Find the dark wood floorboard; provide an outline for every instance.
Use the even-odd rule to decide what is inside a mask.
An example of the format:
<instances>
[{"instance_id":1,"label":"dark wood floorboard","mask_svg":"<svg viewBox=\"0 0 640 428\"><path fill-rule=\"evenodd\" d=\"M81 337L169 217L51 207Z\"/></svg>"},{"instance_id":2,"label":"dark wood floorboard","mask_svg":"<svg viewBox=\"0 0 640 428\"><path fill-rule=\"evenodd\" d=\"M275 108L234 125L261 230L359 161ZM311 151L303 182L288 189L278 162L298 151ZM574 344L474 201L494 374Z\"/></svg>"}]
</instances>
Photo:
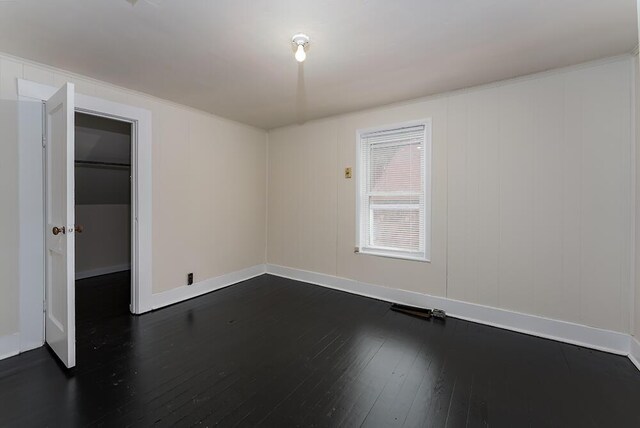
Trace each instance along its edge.
<instances>
[{"instance_id":1,"label":"dark wood floorboard","mask_svg":"<svg viewBox=\"0 0 640 428\"><path fill-rule=\"evenodd\" d=\"M58 426L210 426L461 427L640 427L640 373L627 358L450 318L443 322L422 320L389 310L387 303L282 278L265 275L192 300L137 317L128 313L129 273L125 272L77 282L77 366L72 372L63 371L45 347L0 362L0 427Z\"/></svg>"}]
</instances>

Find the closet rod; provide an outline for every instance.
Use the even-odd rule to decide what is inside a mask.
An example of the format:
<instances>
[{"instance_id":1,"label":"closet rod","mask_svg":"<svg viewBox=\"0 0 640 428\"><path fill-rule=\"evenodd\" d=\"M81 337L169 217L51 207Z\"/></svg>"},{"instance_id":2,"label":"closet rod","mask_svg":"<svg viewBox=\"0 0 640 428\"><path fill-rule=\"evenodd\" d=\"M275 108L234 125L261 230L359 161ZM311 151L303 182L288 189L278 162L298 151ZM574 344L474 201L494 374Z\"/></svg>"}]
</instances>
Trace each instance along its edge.
<instances>
[{"instance_id":1,"label":"closet rod","mask_svg":"<svg viewBox=\"0 0 640 428\"><path fill-rule=\"evenodd\" d=\"M76 159L75 164L91 166L108 166L117 167L128 168L132 165L122 163L108 162L91 161L81 160L77 160Z\"/></svg>"}]
</instances>

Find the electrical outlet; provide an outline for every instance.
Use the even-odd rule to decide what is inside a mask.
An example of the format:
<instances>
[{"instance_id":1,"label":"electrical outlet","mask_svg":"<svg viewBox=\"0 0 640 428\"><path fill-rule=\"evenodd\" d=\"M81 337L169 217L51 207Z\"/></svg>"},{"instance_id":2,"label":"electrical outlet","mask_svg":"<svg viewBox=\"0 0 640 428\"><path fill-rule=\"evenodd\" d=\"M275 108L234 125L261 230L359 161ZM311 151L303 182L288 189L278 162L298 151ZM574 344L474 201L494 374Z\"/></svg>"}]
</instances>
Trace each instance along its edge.
<instances>
[{"instance_id":1,"label":"electrical outlet","mask_svg":"<svg viewBox=\"0 0 640 428\"><path fill-rule=\"evenodd\" d=\"M351 167L347 167L346 169L345 167L345 178L348 179L352 178L352 169Z\"/></svg>"},{"instance_id":2,"label":"electrical outlet","mask_svg":"<svg viewBox=\"0 0 640 428\"><path fill-rule=\"evenodd\" d=\"M187 280L188 280L188 284L186 285L192 285L193 283L193 273L188 273Z\"/></svg>"}]
</instances>

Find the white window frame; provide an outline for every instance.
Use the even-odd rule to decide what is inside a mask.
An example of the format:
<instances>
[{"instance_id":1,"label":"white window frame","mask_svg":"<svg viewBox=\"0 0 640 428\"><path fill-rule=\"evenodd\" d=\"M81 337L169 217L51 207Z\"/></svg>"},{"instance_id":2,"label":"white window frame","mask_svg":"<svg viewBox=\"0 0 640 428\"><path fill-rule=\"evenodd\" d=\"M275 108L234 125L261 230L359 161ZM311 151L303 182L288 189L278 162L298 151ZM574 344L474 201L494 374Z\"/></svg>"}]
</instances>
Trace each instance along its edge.
<instances>
[{"instance_id":1,"label":"white window frame","mask_svg":"<svg viewBox=\"0 0 640 428\"><path fill-rule=\"evenodd\" d=\"M360 254L423 262L431 262L431 226L432 184L432 123L431 118L370 128L356 130L356 236L355 253ZM415 127L416 126L424 126L424 160L423 164L424 172L424 216L423 220L424 228L421 238L424 242L424 256L417 256L410 252L404 253L397 250L386 251L383 249L367 248L362 245L362 222L361 217L362 203L362 180L366 180L367 171L364 170L362 163L362 136L370 133L388 131L403 128Z\"/></svg>"}]
</instances>

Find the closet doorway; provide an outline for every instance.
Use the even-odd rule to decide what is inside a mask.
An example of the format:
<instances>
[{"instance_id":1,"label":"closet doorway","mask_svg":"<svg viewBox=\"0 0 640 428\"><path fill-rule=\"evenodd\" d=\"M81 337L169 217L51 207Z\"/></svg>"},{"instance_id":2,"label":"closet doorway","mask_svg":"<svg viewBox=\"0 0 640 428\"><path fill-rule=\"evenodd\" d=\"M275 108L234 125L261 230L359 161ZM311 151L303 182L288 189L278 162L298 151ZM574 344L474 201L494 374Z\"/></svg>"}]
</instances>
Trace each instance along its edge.
<instances>
[{"instance_id":1,"label":"closet doorway","mask_svg":"<svg viewBox=\"0 0 640 428\"><path fill-rule=\"evenodd\" d=\"M95 341L90 337L94 324L129 313L131 301L131 203L132 188L131 171L132 123L76 112L75 117L75 212L76 232L75 236L76 322L77 341L82 349L83 341Z\"/></svg>"},{"instance_id":2,"label":"closet doorway","mask_svg":"<svg viewBox=\"0 0 640 428\"><path fill-rule=\"evenodd\" d=\"M68 82L59 88L17 78L19 101L37 101L42 104L41 118L21 114L17 125L22 129L35 129L34 120L41 124L42 137L21 145L19 174L20 190L20 260L34 260L42 257L43 263L20 263L20 353L36 348L46 343L50 345L61 362L68 368L75 366L76 332L75 238L83 234L76 233L75 204L75 125L75 112L125 123L130 127L130 161L131 186L130 243L131 283L126 285L131 290L129 312L138 315L153 309L151 252L152 246L152 116L149 110L75 92L75 84ZM54 258L58 269L53 273L48 261ZM55 213L57 218L48 218L49 213ZM43 287L34 287L34 283L41 283Z\"/></svg>"}]
</instances>

